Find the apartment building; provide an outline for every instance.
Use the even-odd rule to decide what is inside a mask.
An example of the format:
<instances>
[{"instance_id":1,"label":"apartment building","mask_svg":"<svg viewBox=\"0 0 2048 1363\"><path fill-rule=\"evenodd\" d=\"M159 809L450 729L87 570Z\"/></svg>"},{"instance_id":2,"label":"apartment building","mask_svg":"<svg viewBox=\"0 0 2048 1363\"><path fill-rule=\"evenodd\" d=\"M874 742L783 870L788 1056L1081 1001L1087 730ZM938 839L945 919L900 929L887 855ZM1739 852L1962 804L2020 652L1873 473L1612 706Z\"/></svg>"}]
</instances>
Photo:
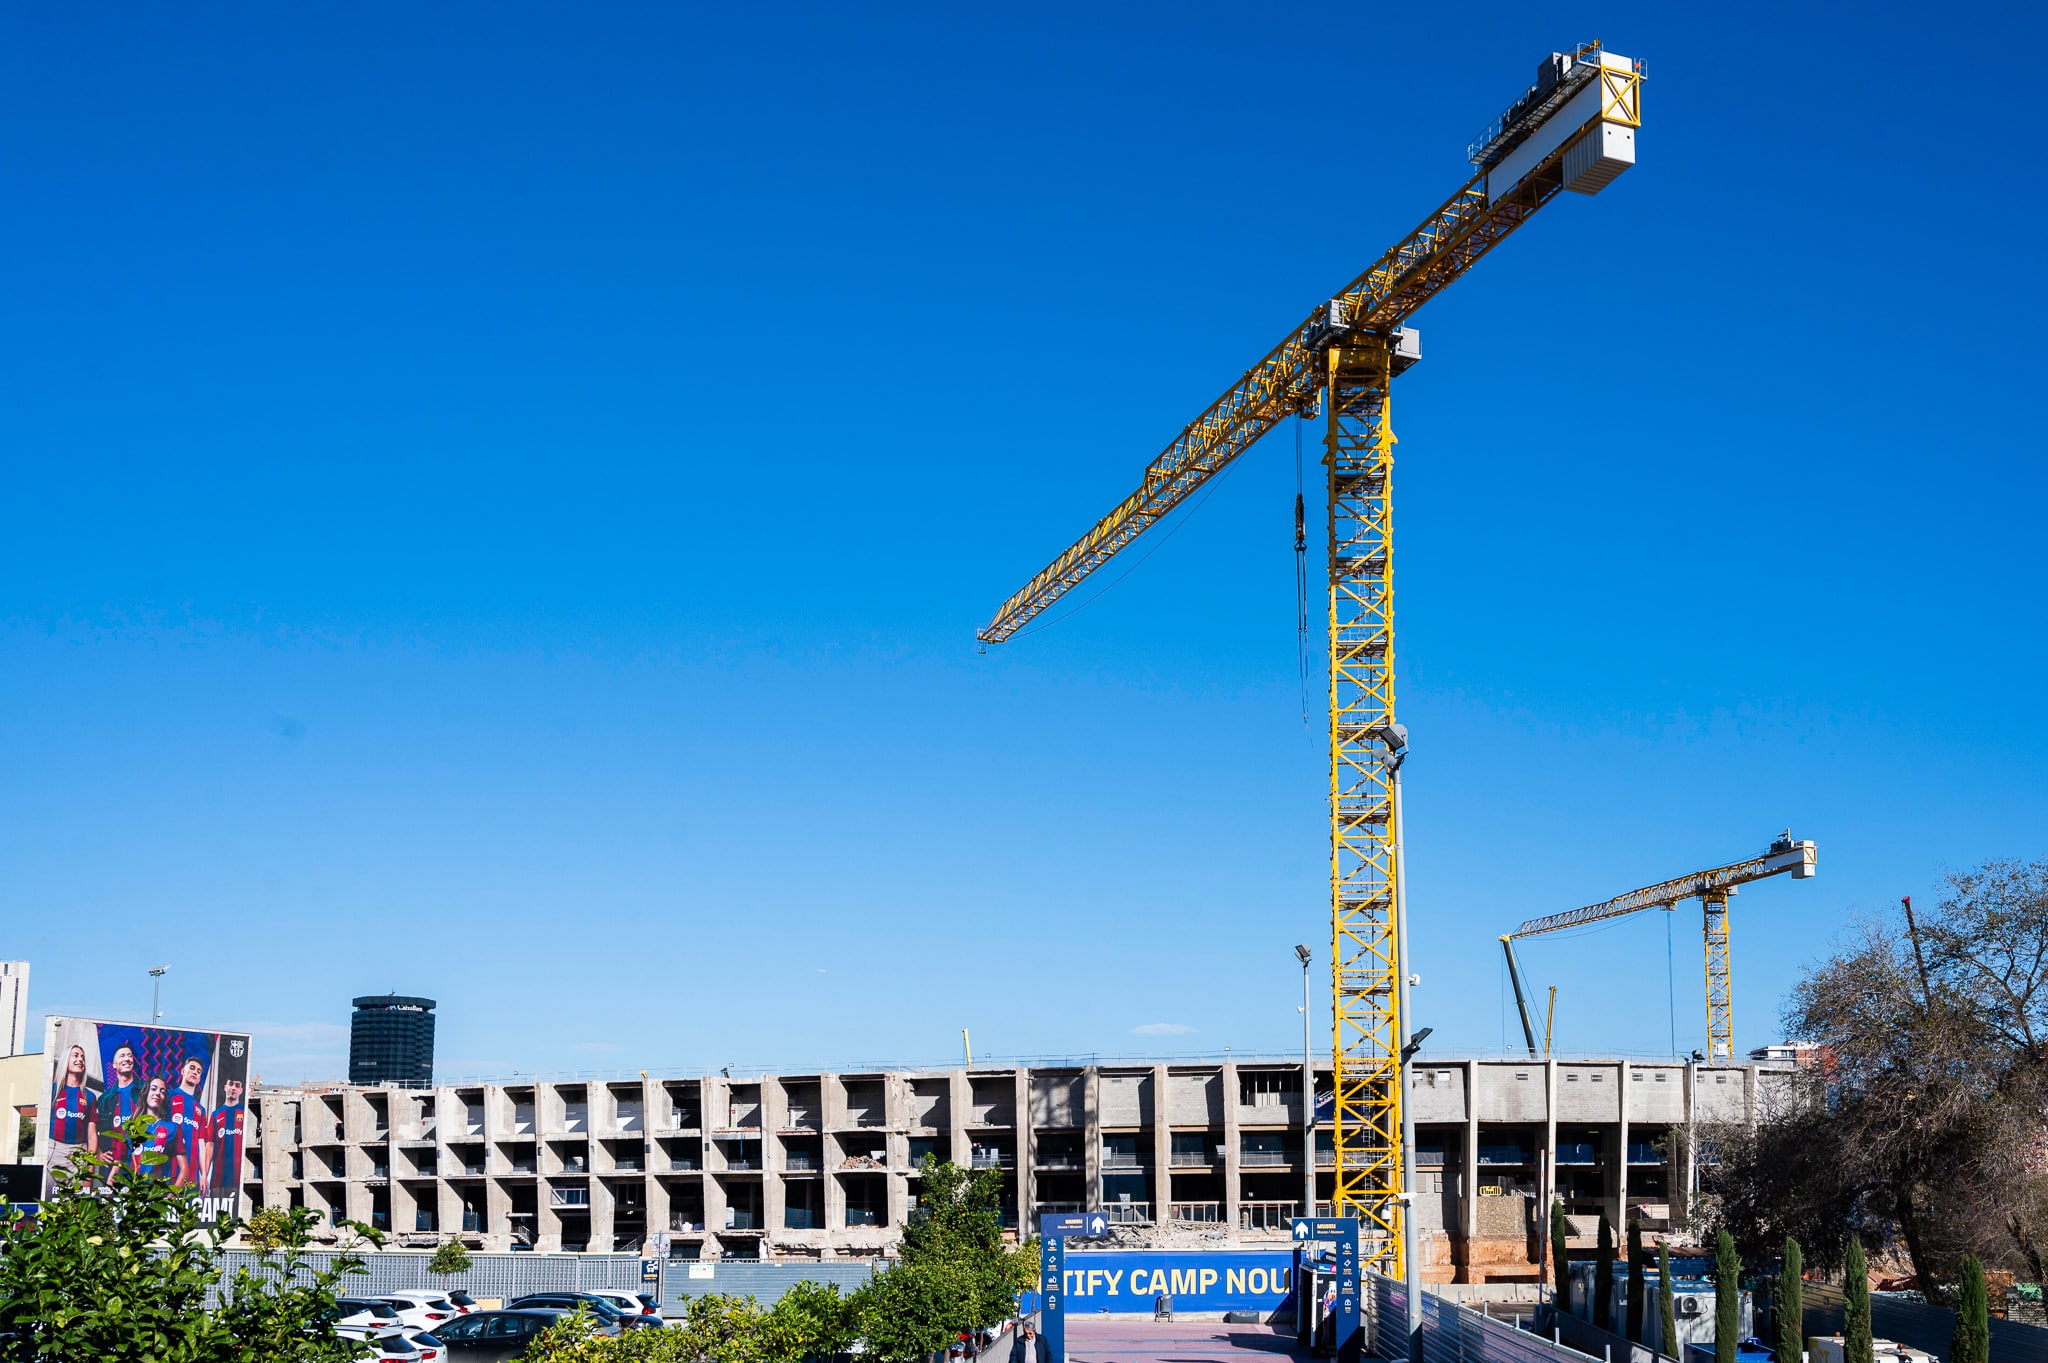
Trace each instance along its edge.
<instances>
[{"instance_id":1,"label":"apartment building","mask_svg":"<svg viewBox=\"0 0 2048 1363\"><path fill-rule=\"evenodd\" d=\"M1321 1202L1330 1196L1333 1162L1328 1128L1304 1126L1299 1062L1239 1060L1148 1064L454 1084L423 1090L334 1084L260 1090L245 1172L251 1205L299 1206L380 1226L398 1247L460 1239L478 1248L662 1252L683 1259L799 1260L882 1256L898 1239L926 1155L1003 1173L1005 1221L1029 1227L1041 1212L1104 1208L1129 1237L1225 1244L1283 1238L1302 1207L1311 1159ZM1533 1275L1544 1196L1553 1189L1588 1234L1603 1211L1621 1226L1625 1209L1658 1225L1683 1216L1694 1124L1755 1119L1790 1079L1791 1064L1479 1059L1419 1062L1411 1074L1426 1264L1437 1280L1510 1279Z\"/></svg>"}]
</instances>

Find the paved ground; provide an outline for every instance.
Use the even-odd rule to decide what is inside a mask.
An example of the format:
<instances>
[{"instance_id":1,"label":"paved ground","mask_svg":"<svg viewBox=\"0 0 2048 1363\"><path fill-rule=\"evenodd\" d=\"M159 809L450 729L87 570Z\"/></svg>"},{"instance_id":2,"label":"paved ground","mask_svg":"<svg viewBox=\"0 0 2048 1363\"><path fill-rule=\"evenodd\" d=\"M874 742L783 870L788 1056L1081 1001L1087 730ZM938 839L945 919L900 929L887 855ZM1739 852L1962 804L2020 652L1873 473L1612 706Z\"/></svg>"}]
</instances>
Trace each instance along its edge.
<instances>
[{"instance_id":1,"label":"paved ground","mask_svg":"<svg viewBox=\"0 0 2048 1363\"><path fill-rule=\"evenodd\" d=\"M1295 1348L1294 1337L1265 1326L1224 1324L1216 1322L1163 1323L1092 1320L1070 1316L1067 1325L1067 1352L1070 1363L1263 1363L1307 1358Z\"/></svg>"}]
</instances>

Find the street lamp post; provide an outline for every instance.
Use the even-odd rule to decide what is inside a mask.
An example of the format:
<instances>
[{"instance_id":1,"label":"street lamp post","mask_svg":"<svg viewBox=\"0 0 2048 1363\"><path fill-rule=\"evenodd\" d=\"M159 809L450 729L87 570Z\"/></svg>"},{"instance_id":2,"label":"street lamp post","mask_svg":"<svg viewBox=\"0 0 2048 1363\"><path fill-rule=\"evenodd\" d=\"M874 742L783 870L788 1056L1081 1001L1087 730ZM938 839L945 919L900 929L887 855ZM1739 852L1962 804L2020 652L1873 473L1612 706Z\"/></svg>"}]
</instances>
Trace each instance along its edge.
<instances>
[{"instance_id":1,"label":"street lamp post","mask_svg":"<svg viewBox=\"0 0 2048 1363\"><path fill-rule=\"evenodd\" d=\"M169 968L168 964L148 968L148 973L152 979L152 1010L151 1015L152 1025L160 1022L162 1015L160 1007L160 992L161 978Z\"/></svg>"},{"instance_id":2,"label":"street lamp post","mask_svg":"<svg viewBox=\"0 0 2048 1363\"><path fill-rule=\"evenodd\" d=\"M1412 1023L1407 916L1405 834L1402 800L1402 770L1408 751L1408 736L1404 725L1388 722L1373 734L1384 744L1383 763L1390 782L1395 931L1397 1006L1401 1048L1394 1081L1399 1085L1402 1118L1401 1213L1408 1358L1414 1363L1422 1363L1422 1288L1416 1228L1416 1151L1412 1093L1408 1075L1414 1054L1431 1029L1414 1030Z\"/></svg>"},{"instance_id":3,"label":"street lamp post","mask_svg":"<svg viewBox=\"0 0 2048 1363\"><path fill-rule=\"evenodd\" d=\"M1294 951L1303 968L1303 995L1304 1053L1301 1091L1304 1131L1304 1198L1301 1215L1312 1219L1316 1214L1316 1159L1314 1084L1312 1052L1311 974L1312 950L1306 945L1296 945Z\"/></svg>"}]
</instances>

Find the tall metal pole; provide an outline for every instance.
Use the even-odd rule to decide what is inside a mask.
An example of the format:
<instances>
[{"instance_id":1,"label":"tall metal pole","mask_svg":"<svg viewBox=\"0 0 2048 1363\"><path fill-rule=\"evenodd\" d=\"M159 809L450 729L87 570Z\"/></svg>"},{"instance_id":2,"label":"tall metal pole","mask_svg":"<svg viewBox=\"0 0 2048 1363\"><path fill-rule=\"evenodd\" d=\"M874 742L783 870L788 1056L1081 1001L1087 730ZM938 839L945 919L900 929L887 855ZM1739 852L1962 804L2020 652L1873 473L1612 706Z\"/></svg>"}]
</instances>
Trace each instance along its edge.
<instances>
[{"instance_id":1,"label":"tall metal pole","mask_svg":"<svg viewBox=\"0 0 2048 1363\"><path fill-rule=\"evenodd\" d=\"M1400 1052L1395 1078L1402 1092L1402 1123L1401 1218L1409 1360L1422 1363L1422 1287L1416 1228L1416 1141L1409 1073L1417 1044L1410 1003L1410 961L1407 927L1406 864L1401 772L1407 753L1405 726L1390 725L1387 732L1389 747L1385 760L1391 781L1392 848L1395 868L1394 887L1396 966Z\"/></svg>"},{"instance_id":2,"label":"tall metal pole","mask_svg":"<svg viewBox=\"0 0 2048 1363\"><path fill-rule=\"evenodd\" d=\"M1316 1168L1314 1082L1312 1051L1311 975L1312 951L1307 945L1297 945L1294 950L1303 967L1303 1004L1304 1048L1301 1092L1304 1129L1304 1198L1301 1211L1302 1217L1316 1217Z\"/></svg>"},{"instance_id":3,"label":"tall metal pole","mask_svg":"<svg viewBox=\"0 0 2048 1363\"><path fill-rule=\"evenodd\" d=\"M152 1025L160 1022L162 1015L160 1007L160 984L162 976L168 971L168 965L149 968L148 972L152 979L152 1000L151 1021Z\"/></svg>"}]
</instances>

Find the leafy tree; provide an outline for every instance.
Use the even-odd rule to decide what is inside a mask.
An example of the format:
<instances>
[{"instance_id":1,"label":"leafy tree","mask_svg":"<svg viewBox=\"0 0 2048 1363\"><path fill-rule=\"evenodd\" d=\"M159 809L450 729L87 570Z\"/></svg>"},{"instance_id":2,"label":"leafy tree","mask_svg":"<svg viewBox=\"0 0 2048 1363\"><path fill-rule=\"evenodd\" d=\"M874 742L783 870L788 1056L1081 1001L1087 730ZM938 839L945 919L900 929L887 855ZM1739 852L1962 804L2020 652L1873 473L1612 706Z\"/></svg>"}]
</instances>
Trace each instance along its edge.
<instances>
[{"instance_id":1,"label":"leafy tree","mask_svg":"<svg viewBox=\"0 0 2048 1363\"><path fill-rule=\"evenodd\" d=\"M1567 1306L1570 1298L1567 1259L1567 1244L1569 1233L1569 1225L1561 1200L1554 1200L1551 1208L1550 1227L1551 1254L1553 1269L1553 1301L1561 1310Z\"/></svg>"},{"instance_id":2,"label":"leafy tree","mask_svg":"<svg viewBox=\"0 0 2048 1363\"><path fill-rule=\"evenodd\" d=\"M207 1289L219 1279L214 1231L202 1227L197 1199L161 1178L102 1168L89 1153L78 1152L67 1167L54 1170L55 1195L43 1202L37 1220L0 1226L0 1334L17 1336L22 1357L105 1360L114 1363L210 1363L229 1349L228 1331L206 1309ZM141 1143L149 1138L140 1120L131 1134ZM93 1191L102 1180L108 1195Z\"/></svg>"},{"instance_id":3,"label":"leafy tree","mask_svg":"<svg viewBox=\"0 0 2048 1363\"><path fill-rule=\"evenodd\" d=\"M928 1156L922 1165L918 1203L905 1224L900 1260L853 1295L855 1330L869 1352L885 1362L921 1358L941 1349L959 1333L992 1326L1015 1310L1016 1294L1035 1281L1035 1241L1010 1250L1001 1241L1001 1173L995 1169L970 1171Z\"/></svg>"},{"instance_id":4,"label":"leafy tree","mask_svg":"<svg viewBox=\"0 0 2048 1363\"><path fill-rule=\"evenodd\" d=\"M266 1363L333 1363L365 1355L364 1346L336 1337L331 1324L337 1287L346 1274L362 1270L361 1260L345 1255L327 1270L312 1272L303 1264L303 1243L313 1215L302 1210L275 1228L285 1248L264 1254L263 1269L238 1271L219 1310L208 1310L209 1291L220 1284L219 1247L240 1224L200 1225L201 1204L194 1189L177 1187L147 1167L163 1161L145 1155L140 1173L80 1151L51 1175L57 1188L33 1223L0 1224L0 1335L13 1335L20 1357L121 1363L211 1363L229 1357L261 1358ZM150 1117L131 1121L126 1135L138 1148L147 1144Z\"/></svg>"},{"instance_id":5,"label":"leafy tree","mask_svg":"<svg viewBox=\"0 0 2048 1363\"><path fill-rule=\"evenodd\" d=\"M1659 1243L1659 1287L1661 1330L1661 1352L1668 1357L1677 1358L1679 1353L1676 1310L1668 1243Z\"/></svg>"},{"instance_id":6,"label":"leafy tree","mask_svg":"<svg viewBox=\"0 0 2048 1363\"><path fill-rule=\"evenodd\" d=\"M767 1363L800 1363L804 1360L849 1352L855 1339L850 1299L841 1295L837 1285L803 1281L792 1285L768 1310L760 1325L760 1357Z\"/></svg>"},{"instance_id":7,"label":"leafy tree","mask_svg":"<svg viewBox=\"0 0 2048 1363\"><path fill-rule=\"evenodd\" d=\"M1715 1340L1716 1363L1736 1363L1740 1318L1740 1264L1733 1239L1725 1229L1717 1235L1715 1274L1716 1301L1715 1310L1716 1333Z\"/></svg>"},{"instance_id":8,"label":"leafy tree","mask_svg":"<svg viewBox=\"0 0 2048 1363\"><path fill-rule=\"evenodd\" d=\"M1642 1262L1643 1248L1642 1228L1640 1217L1630 1219L1627 1236L1628 1273L1626 1298L1626 1336L1632 1342L1644 1342L1644 1327L1646 1312L1646 1285Z\"/></svg>"},{"instance_id":9,"label":"leafy tree","mask_svg":"<svg viewBox=\"0 0 2048 1363\"><path fill-rule=\"evenodd\" d=\"M449 1276L468 1272L473 1266L471 1256L461 1244L455 1241L449 1241L439 1246L426 1265L426 1272L445 1278Z\"/></svg>"},{"instance_id":10,"label":"leafy tree","mask_svg":"<svg viewBox=\"0 0 2048 1363\"><path fill-rule=\"evenodd\" d=\"M707 1363L761 1363L761 1340L764 1312L754 1297L710 1294L692 1299L686 1310L684 1326L680 1333L678 1359L703 1360ZM637 1335L654 1331L633 1331Z\"/></svg>"},{"instance_id":11,"label":"leafy tree","mask_svg":"<svg viewBox=\"0 0 2048 1363\"><path fill-rule=\"evenodd\" d=\"M243 1238L249 1247L258 1251L276 1250L283 1245L292 1223L291 1209L278 1207L264 1207L256 1210L242 1228Z\"/></svg>"},{"instance_id":12,"label":"leafy tree","mask_svg":"<svg viewBox=\"0 0 2048 1363\"><path fill-rule=\"evenodd\" d=\"M1839 1268L1843 1225L1856 1229L1868 1248L1902 1245L1924 1290L1937 1299L1971 1253L2048 1285L2048 1174L2034 1155L2048 1096L2048 862L1995 861L1950 877L1948 892L1932 910L1919 909L1910 925L1898 911L1870 920L1796 987L1782 1019L1787 1032L1815 1044L1817 1062L1803 1069L1801 1100L1768 1114L1753 1134L1740 1125L1708 1133L1723 1155L1710 1186L1711 1219L1732 1233L1742 1254L1760 1259L1788 1234L1810 1247L1820 1272Z\"/></svg>"},{"instance_id":13,"label":"leafy tree","mask_svg":"<svg viewBox=\"0 0 2048 1363\"><path fill-rule=\"evenodd\" d=\"M1988 1297L1982 1265L1975 1255L1965 1255L1960 1278L1956 1317L1947 1363L1989 1363Z\"/></svg>"},{"instance_id":14,"label":"leafy tree","mask_svg":"<svg viewBox=\"0 0 2048 1363\"><path fill-rule=\"evenodd\" d=\"M1603 1329L1612 1329L1614 1239L1612 1229L1606 1214L1602 1212L1598 1223L1593 1312L1593 1322Z\"/></svg>"},{"instance_id":15,"label":"leafy tree","mask_svg":"<svg viewBox=\"0 0 2048 1363\"><path fill-rule=\"evenodd\" d=\"M261 1252L258 1269L240 1268L229 1282L217 1315L242 1357L300 1363L338 1363L367 1356L371 1352L364 1344L335 1335L331 1322L338 1317L337 1301L347 1276L365 1271L362 1257L346 1250L325 1268L316 1269L306 1262L306 1250L318 1215L307 1208L291 1208L276 1229L277 1245ZM375 1243L378 1233L358 1223L343 1222L344 1228Z\"/></svg>"},{"instance_id":16,"label":"leafy tree","mask_svg":"<svg viewBox=\"0 0 2048 1363\"><path fill-rule=\"evenodd\" d=\"M1774 1363L1801 1363L1804 1346L1803 1323L1803 1274L1799 1241L1788 1237L1784 1245L1776 1309L1776 1342L1774 1352Z\"/></svg>"},{"instance_id":17,"label":"leafy tree","mask_svg":"<svg viewBox=\"0 0 2048 1363\"><path fill-rule=\"evenodd\" d=\"M1874 1348L1867 1266L1860 1239L1852 1234L1848 1241L1845 1254L1844 1287L1844 1363L1874 1363Z\"/></svg>"}]
</instances>

